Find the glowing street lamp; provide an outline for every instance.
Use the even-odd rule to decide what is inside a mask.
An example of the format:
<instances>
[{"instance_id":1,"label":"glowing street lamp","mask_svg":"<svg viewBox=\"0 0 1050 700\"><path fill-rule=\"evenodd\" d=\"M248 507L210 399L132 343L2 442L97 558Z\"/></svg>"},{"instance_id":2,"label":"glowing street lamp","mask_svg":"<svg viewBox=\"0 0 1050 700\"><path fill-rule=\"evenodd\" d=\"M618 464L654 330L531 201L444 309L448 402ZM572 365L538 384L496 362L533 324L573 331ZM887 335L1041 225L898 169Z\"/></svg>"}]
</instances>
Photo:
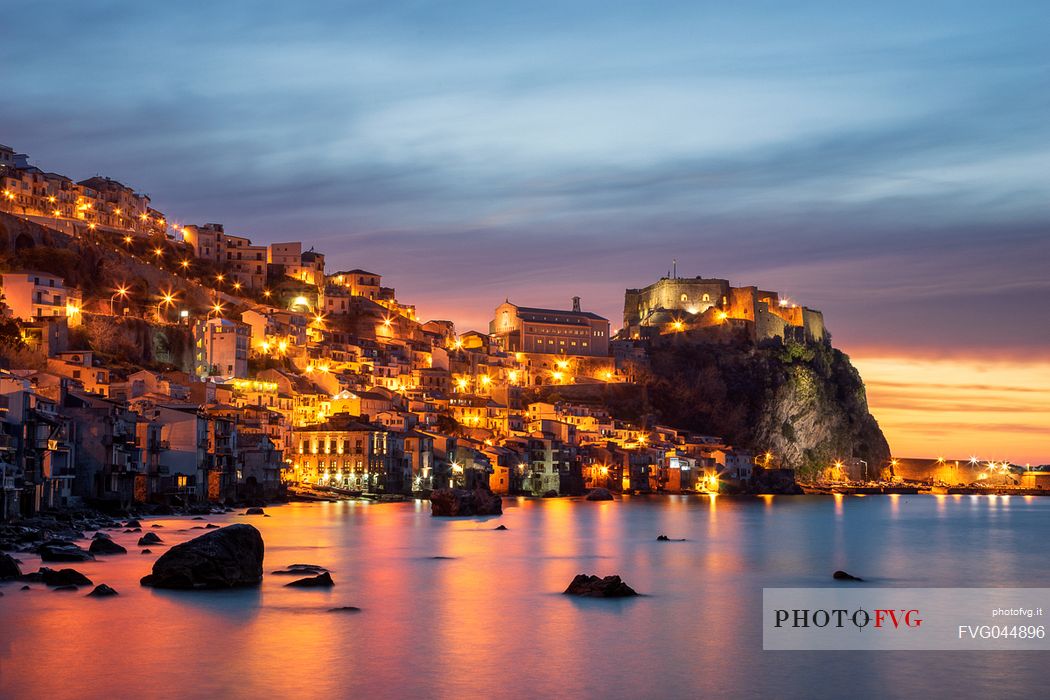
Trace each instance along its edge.
<instances>
[{"instance_id":1,"label":"glowing street lamp","mask_svg":"<svg viewBox=\"0 0 1050 700\"><path fill-rule=\"evenodd\" d=\"M222 312L224 308L223 304L219 302L215 302L210 309L208 316L209 318L213 312L217 318L221 318Z\"/></svg>"},{"instance_id":2,"label":"glowing street lamp","mask_svg":"<svg viewBox=\"0 0 1050 700\"><path fill-rule=\"evenodd\" d=\"M186 259L182 259L179 264L184 269L182 270L187 270L190 268L191 264L190 260Z\"/></svg>"},{"instance_id":3,"label":"glowing street lamp","mask_svg":"<svg viewBox=\"0 0 1050 700\"><path fill-rule=\"evenodd\" d=\"M681 332L685 326L681 320L675 320L672 324L673 329L677 332Z\"/></svg>"},{"instance_id":4,"label":"glowing street lamp","mask_svg":"<svg viewBox=\"0 0 1050 700\"><path fill-rule=\"evenodd\" d=\"M169 291L167 292L163 292L157 306L157 315L159 319L166 320L161 309L162 306L169 308L175 304L175 295Z\"/></svg>"},{"instance_id":5,"label":"glowing street lamp","mask_svg":"<svg viewBox=\"0 0 1050 700\"><path fill-rule=\"evenodd\" d=\"M121 284L115 291L110 300L111 304L111 315L115 315L114 306L115 298L120 297L122 301L126 300L129 293L129 289L125 286Z\"/></svg>"},{"instance_id":6,"label":"glowing street lamp","mask_svg":"<svg viewBox=\"0 0 1050 700\"><path fill-rule=\"evenodd\" d=\"M720 322L722 322L726 321L728 317L728 313L724 311L720 311L717 313L717 317Z\"/></svg>"}]
</instances>

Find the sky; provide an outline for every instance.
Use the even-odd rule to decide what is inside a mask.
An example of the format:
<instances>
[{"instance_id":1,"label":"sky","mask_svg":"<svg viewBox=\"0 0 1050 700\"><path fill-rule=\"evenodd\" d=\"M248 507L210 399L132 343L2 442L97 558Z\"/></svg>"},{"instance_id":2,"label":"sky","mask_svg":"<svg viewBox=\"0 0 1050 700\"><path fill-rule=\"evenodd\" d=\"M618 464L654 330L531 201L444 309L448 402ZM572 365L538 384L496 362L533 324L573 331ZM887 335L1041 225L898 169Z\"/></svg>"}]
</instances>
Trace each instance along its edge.
<instances>
[{"instance_id":1,"label":"sky","mask_svg":"<svg viewBox=\"0 0 1050 700\"><path fill-rule=\"evenodd\" d=\"M798 302L822 310L835 343L852 357L867 382L872 407L897 456L964 456L1050 463L1050 41L1050 3L1042 2L717 2L268 2L54 2L5 6L0 56L0 142L29 154L33 164L78 178L106 174L151 195L157 208L181 223L222 222L227 230L263 242L302 240L327 254L329 269L365 268L377 272L426 318L452 318L460 329L483 329L498 302L564 307L574 295L619 326L625 289L653 283L678 260L678 272L780 290Z\"/></svg>"}]
</instances>

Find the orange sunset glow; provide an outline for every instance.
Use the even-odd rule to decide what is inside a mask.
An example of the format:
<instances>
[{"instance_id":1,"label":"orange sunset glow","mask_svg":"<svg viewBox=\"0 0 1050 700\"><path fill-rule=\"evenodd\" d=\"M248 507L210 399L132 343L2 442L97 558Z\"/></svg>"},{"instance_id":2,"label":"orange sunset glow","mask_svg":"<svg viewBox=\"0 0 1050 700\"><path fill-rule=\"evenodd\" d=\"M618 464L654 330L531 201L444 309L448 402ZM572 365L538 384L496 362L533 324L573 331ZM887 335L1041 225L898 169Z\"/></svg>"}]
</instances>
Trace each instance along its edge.
<instances>
[{"instance_id":1,"label":"orange sunset glow","mask_svg":"<svg viewBox=\"0 0 1050 700\"><path fill-rule=\"evenodd\" d=\"M1014 464L1042 464L1050 461L1050 360L995 360L967 357L937 359L857 352L850 357L866 381L870 408L884 432L895 455L905 457L935 457L967 458L974 454L982 459L1010 460Z\"/></svg>"}]
</instances>

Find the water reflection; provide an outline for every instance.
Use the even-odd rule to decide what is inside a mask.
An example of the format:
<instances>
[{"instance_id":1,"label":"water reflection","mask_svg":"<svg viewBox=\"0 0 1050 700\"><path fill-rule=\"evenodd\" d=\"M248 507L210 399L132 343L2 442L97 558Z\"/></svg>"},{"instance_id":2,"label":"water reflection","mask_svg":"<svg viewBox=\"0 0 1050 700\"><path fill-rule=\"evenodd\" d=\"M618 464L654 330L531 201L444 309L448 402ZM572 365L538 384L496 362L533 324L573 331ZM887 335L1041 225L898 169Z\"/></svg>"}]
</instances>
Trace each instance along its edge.
<instances>
[{"instance_id":1,"label":"water reflection","mask_svg":"<svg viewBox=\"0 0 1050 700\"><path fill-rule=\"evenodd\" d=\"M377 697L582 697L810 696L816 687L825 695L881 696L890 685L913 694L1010 696L1039 686L1041 670L1000 655L967 656L968 674L957 674L957 659L948 655L763 653L757 619L763 586L831 586L830 572L842 568L883 586L1040 586L1046 579L1050 565L1031 537L1050 526L1050 499L953 497L630 497L614 502L508 500L500 532L492 519L434 520L422 504L298 504L268 509L272 518L250 520L266 539L266 572L295 563L319 564L333 570L334 589L285 589L286 578L267 576L259 590L212 593L164 592L137 586L155 557L137 555L133 533L114 536L133 553L75 567L121 591L119 598L98 601L36 589L23 595L12 583L0 588L0 697L158 697L286 694ZM619 574L645 597L623 601L579 600L559 594L577 573ZM165 518L165 547L198 534L187 519ZM114 642L150 663L128 664L113 673ZM343 605L363 608L359 614L327 612ZM23 555L25 569L35 570L40 560ZM219 523L247 521L232 516L208 518ZM685 542L656 542L661 533Z\"/></svg>"}]
</instances>

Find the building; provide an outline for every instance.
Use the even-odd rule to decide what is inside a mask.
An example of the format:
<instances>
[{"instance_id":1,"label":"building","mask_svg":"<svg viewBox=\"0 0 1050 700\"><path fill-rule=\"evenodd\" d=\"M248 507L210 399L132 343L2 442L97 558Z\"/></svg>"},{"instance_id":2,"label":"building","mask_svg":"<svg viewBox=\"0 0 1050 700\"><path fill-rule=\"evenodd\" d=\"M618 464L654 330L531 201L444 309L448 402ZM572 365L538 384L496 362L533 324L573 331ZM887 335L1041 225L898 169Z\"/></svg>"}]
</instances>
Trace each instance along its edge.
<instances>
[{"instance_id":1,"label":"building","mask_svg":"<svg viewBox=\"0 0 1050 700\"><path fill-rule=\"evenodd\" d=\"M183 241L192 247L196 258L209 261L218 265L222 264L226 259L226 238L223 225L216 223L208 223L200 226L194 225L184 226L182 230Z\"/></svg>"},{"instance_id":2,"label":"building","mask_svg":"<svg viewBox=\"0 0 1050 700\"><path fill-rule=\"evenodd\" d=\"M359 269L336 272L328 278L330 282L348 290L351 296L363 297L374 301L380 299L382 275Z\"/></svg>"},{"instance_id":3,"label":"building","mask_svg":"<svg viewBox=\"0 0 1050 700\"><path fill-rule=\"evenodd\" d=\"M507 301L496 308L494 318L490 324L490 335L496 337L503 350L510 352L606 357L609 353L609 339L610 325L608 320L591 312L582 312L579 297L574 297L572 310L559 310L529 307L520 307Z\"/></svg>"},{"instance_id":4,"label":"building","mask_svg":"<svg viewBox=\"0 0 1050 700\"><path fill-rule=\"evenodd\" d=\"M325 260L323 254L310 250L303 253L301 242L272 243L267 249L267 261L269 265L277 267L279 274L319 287L323 287L325 283Z\"/></svg>"},{"instance_id":5,"label":"building","mask_svg":"<svg viewBox=\"0 0 1050 700\"><path fill-rule=\"evenodd\" d=\"M194 328L194 342L195 372L197 376L203 378L214 376L244 378L249 373L247 364L250 339L249 325L215 317L198 322Z\"/></svg>"},{"instance_id":6,"label":"building","mask_svg":"<svg viewBox=\"0 0 1050 700\"><path fill-rule=\"evenodd\" d=\"M298 478L302 482L331 486L370 493L411 493L414 467L406 456L403 436L378 426L363 422L348 414L336 414L323 423L297 428L293 432L293 467Z\"/></svg>"},{"instance_id":7,"label":"building","mask_svg":"<svg viewBox=\"0 0 1050 700\"><path fill-rule=\"evenodd\" d=\"M796 304L778 292L759 289L755 286L733 287L726 279L694 277L687 279L669 275L642 289L626 289L622 336L627 339L647 338L653 335L696 330L704 331L713 336L740 331L755 342L777 338L805 342L820 342L824 340L825 332L822 313Z\"/></svg>"},{"instance_id":8,"label":"building","mask_svg":"<svg viewBox=\"0 0 1050 700\"><path fill-rule=\"evenodd\" d=\"M30 272L6 273L2 275L3 300L12 316L27 321L36 321L65 318L70 326L79 325L81 312L81 300L79 291L75 289L67 289L60 277L48 273L28 271Z\"/></svg>"}]
</instances>

